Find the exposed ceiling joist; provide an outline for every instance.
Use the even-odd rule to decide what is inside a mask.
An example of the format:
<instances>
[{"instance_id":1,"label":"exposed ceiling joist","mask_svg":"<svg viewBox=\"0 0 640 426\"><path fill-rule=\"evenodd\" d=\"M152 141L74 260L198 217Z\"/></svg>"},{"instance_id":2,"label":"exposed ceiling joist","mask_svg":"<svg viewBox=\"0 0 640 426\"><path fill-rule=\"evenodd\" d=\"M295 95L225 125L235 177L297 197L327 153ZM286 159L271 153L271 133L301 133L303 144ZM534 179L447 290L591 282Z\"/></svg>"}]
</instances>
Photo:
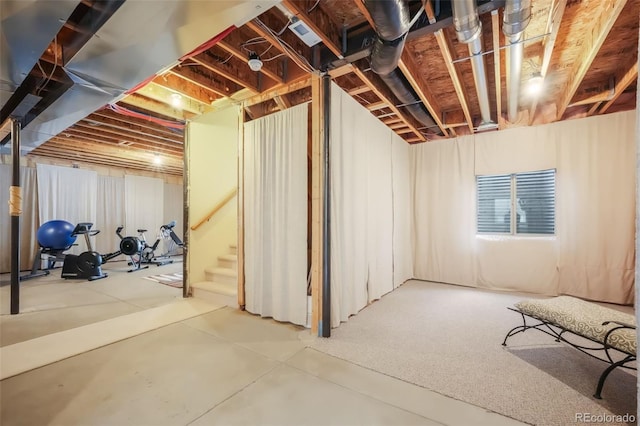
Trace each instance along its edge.
<instances>
[{"instance_id":1,"label":"exposed ceiling joist","mask_svg":"<svg viewBox=\"0 0 640 426\"><path fill-rule=\"evenodd\" d=\"M231 95L241 88L236 83L205 75L202 73L195 70L193 66L181 65L170 70L169 73L181 78L193 84L212 91L222 97L226 97Z\"/></svg>"},{"instance_id":2,"label":"exposed ceiling joist","mask_svg":"<svg viewBox=\"0 0 640 426\"><path fill-rule=\"evenodd\" d=\"M173 131L147 121L142 119L138 119L130 117L125 117L115 112L104 109L95 112L84 120L96 119L103 125L121 129L136 133L141 133L152 136L164 140L182 143L183 137L181 133L177 134Z\"/></svg>"},{"instance_id":3,"label":"exposed ceiling joist","mask_svg":"<svg viewBox=\"0 0 640 426\"><path fill-rule=\"evenodd\" d=\"M393 97L388 89L384 90L384 85L377 85L372 82L370 77L364 72L357 67L354 67L354 72L364 83L370 87L372 92L376 94L376 96L389 105L389 109L393 111L397 116L402 118L407 125L416 135L421 141L426 141L426 137L419 131L417 126L413 124L413 121L400 111L398 107L396 107L393 101Z\"/></svg>"},{"instance_id":4,"label":"exposed ceiling joist","mask_svg":"<svg viewBox=\"0 0 640 426\"><path fill-rule=\"evenodd\" d=\"M212 91L201 86L195 85L190 83L186 80L170 73L165 73L165 74L157 77L152 80L153 84L160 86L178 93L188 98L206 105L209 105L219 97L219 95Z\"/></svg>"},{"instance_id":5,"label":"exposed ceiling joist","mask_svg":"<svg viewBox=\"0 0 640 426\"><path fill-rule=\"evenodd\" d=\"M275 98L276 96L280 96L308 87L311 85L311 77L307 75L306 77L282 86L276 87L270 90L249 98L244 101L244 105L248 107L262 103Z\"/></svg>"},{"instance_id":6,"label":"exposed ceiling joist","mask_svg":"<svg viewBox=\"0 0 640 426\"><path fill-rule=\"evenodd\" d=\"M157 101L135 93L133 93L120 100L121 103L133 106L144 110L156 112L165 116L181 120L189 119L195 116L195 114L172 107L162 102Z\"/></svg>"},{"instance_id":7,"label":"exposed ceiling joist","mask_svg":"<svg viewBox=\"0 0 640 426\"><path fill-rule=\"evenodd\" d=\"M606 112L614 103L627 88L630 85L637 80L638 74L638 62L636 58L630 67L623 67L622 69L623 73L616 77L616 82L614 90L614 94L612 98L605 103L602 107L599 112L601 114Z\"/></svg>"},{"instance_id":8,"label":"exposed ceiling joist","mask_svg":"<svg viewBox=\"0 0 640 426\"><path fill-rule=\"evenodd\" d=\"M582 42L581 50L573 66L572 72L570 73L566 86L557 103L557 114L556 119L560 121L578 88L610 31L625 5L627 0L602 0L602 8L601 12L597 17L594 22L590 23L590 30L585 33Z\"/></svg>"},{"instance_id":9,"label":"exposed ceiling joist","mask_svg":"<svg viewBox=\"0 0 640 426\"><path fill-rule=\"evenodd\" d=\"M398 66L429 112L431 116L442 132L445 137L449 135L441 120L442 115L442 111L437 101L435 96L427 86L425 81L416 77L420 75L419 71L413 60L405 50L402 54L402 56Z\"/></svg>"},{"instance_id":10,"label":"exposed ceiling joist","mask_svg":"<svg viewBox=\"0 0 640 426\"><path fill-rule=\"evenodd\" d=\"M567 0L554 0L551 8L547 25L547 31L549 34L543 41L544 49L542 62L540 71L543 81L547 74L555 44L566 6ZM533 101L529 113L530 120L529 124L534 122L538 101L537 96Z\"/></svg>"},{"instance_id":11,"label":"exposed ceiling joist","mask_svg":"<svg viewBox=\"0 0 640 426\"><path fill-rule=\"evenodd\" d=\"M422 0L424 10L428 19L430 24L434 24L436 21L436 17L434 9L431 0Z\"/></svg>"},{"instance_id":12,"label":"exposed ceiling joist","mask_svg":"<svg viewBox=\"0 0 640 426\"><path fill-rule=\"evenodd\" d=\"M443 30L439 30L434 35L436 39L454 87L460 104L466 118L469 129L473 134L473 121L470 113L468 100L466 96L466 91L462 85L462 78L460 73L453 62L452 51L453 49L450 41Z\"/></svg>"},{"instance_id":13,"label":"exposed ceiling joist","mask_svg":"<svg viewBox=\"0 0 640 426\"><path fill-rule=\"evenodd\" d=\"M258 78L258 74L252 71L246 66L246 71L238 67L232 67L225 63L213 60L207 53L203 53L193 57L190 60L219 75L239 85L250 89L256 92L260 91Z\"/></svg>"}]
</instances>

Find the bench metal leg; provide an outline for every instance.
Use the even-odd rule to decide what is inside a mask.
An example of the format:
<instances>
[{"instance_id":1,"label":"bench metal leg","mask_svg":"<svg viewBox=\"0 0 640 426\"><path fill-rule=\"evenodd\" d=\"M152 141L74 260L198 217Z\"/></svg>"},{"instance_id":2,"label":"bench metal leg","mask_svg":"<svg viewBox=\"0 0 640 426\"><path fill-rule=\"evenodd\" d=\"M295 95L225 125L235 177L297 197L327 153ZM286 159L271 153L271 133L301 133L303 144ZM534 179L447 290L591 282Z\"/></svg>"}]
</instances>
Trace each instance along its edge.
<instances>
[{"instance_id":1,"label":"bench metal leg","mask_svg":"<svg viewBox=\"0 0 640 426\"><path fill-rule=\"evenodd\" d=\"M602 399L601 394L605 381L609 374L616 368L623 365L628 362L632 360L633 358L628 357L612 364L604 370L599 379L596 391L594 395L595 399Z\"/></svg>"}]
</instances>

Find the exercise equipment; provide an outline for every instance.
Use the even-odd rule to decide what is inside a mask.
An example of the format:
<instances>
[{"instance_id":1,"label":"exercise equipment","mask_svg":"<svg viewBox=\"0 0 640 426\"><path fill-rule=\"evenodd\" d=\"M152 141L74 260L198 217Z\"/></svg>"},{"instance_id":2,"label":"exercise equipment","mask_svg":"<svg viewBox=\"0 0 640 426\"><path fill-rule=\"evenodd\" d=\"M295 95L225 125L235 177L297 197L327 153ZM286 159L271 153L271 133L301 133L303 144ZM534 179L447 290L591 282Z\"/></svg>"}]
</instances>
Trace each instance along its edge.
<instances>
[{"instance_id":1,"label":"exercise equipment","mask_svg":"<svg viewBox=\"0 0 640 426\"><path fill-rule=\"evenodd\" d=\"M84 235L86 244L88 250L79 255L67 254L65 257L61 277L67 279L86 279L90 281L106 278L107 274L102 272L101 267L103 262L101 255L97 252L93 251L90 237L94 236L100 232L99 230L91 230L93 223L78 223L73 231L74 235Z\"/></svg>"},{"instance_id":2,"label":"exercise equipment","mask_svg":"<svg viewBox=\"0 0 640 426\"><path fill-rule=\"evenodd\" d=\"M128 263L132 268L127 272L133 272L142 269L147 269L151 263L159 266L174 262L170 259L160 259L155 256L155 251L161 240L160 235L153 245L149 245L145 236L146 229L137 229L139 236L129 236L123 237L121 233L123 226L119 226L115 232L120 239L119 250L115 252L106 254L102 258L102 264L122 254L127 256L131 259ZM165 228L167 225L163 225Z\"/></svg>"},{"instance_id":3,"label":"exercise equipment","mask_svg":"<svg viewBox=\"0 0 640 426\"><path fill-rule=\"evenodd\" d=\"M176 221L173 220L167 224L160 227L160 234L161 238L164 242L165 252L157 257L169 257L175 254L176 250L183 247L184 245L183 243L173 230L176 225Z\"/></svg>"},{"instance_id":4,"label":"exercise equipment","mask_svg":"<svg viewBox=\"0 0 640 426\"><path fill-rule=\"evenodd\" d=\"M21 281L43 276L49 275L50 270L54 268L56 263L63 262L66 256L65 252L73 246L76 240L77 234L74 233L75 228L71 223L61 220L51 220L41 225L38 229L36 234L39 247L38 252L34 258L31 270L28 274L20 276ZM46 267L42 270L42 264L43 256L46 261Z\"/></svg>"}]
</instances>

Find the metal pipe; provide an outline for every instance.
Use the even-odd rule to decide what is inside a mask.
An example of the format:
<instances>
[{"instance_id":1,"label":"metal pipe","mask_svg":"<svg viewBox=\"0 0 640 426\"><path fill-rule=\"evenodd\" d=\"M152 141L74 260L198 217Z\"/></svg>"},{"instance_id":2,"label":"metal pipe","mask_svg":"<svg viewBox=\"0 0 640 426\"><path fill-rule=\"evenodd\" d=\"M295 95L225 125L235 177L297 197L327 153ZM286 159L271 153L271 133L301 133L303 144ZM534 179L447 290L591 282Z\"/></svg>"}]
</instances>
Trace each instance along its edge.
<instances>
[{"instance_id":1,"label":"metal pipe","mask_svg":"<svg viewBox=\"0 0 640 426\"><path fill-rule=\"evenodd\" d=\"M508 118L511 123L517 119L521 79L524 43L522 43L524 36L524 31L531 19L531 5L530 0L506 0L503 22L503 31L509 42L509 47L507 53L509 67L508 96L507 100L508 108Z\"/></svg>"},{"instance_id":2,"label":"metal pipe","mask_svg":"<svg viewBox=\"0 0 640 426\"><path fill-rule=\"evenodd\" d=\"M19 284L20 276L20 218L22 207L22 199L20 177L20 135L21 127L20 120L12 117L11 122L12 156L12 183L10 189L10 199L11 233L11 273L10 296L10 314L14 315L19 313L20 289Z\"/></svg>"},{"instance_id":3,"label":"metal pipe","mask_svg":"<svg viewBox=\"0 0 640 426\"><path fill-rule=\"evenodd\" d=\"M320 326L319 333L322 337L331 337L331 331L331 253L330 237L331 233L331 211L330 158L330 107L331 77L326 73L322 78L323 116L323 153L324 157L323 162L324 165L323 170L323 233L322 237L323 241L323 258L322 303L322 318Z\"/></svg>"},{"instance_id":4,"label":"metal pipe","mask_svg":"<svg viewBox=\"0 0 640 426\"><path fill-rule=\"evenodd\" d=\"M483 56L482 35L482 26L478 14L475 0L458 0L452 2L454 27L459 41L468 45L474 80L480 108L482 120L481 125L488 124L492 122L490 113L487 78Z\"/></svg>"}]
</instances>

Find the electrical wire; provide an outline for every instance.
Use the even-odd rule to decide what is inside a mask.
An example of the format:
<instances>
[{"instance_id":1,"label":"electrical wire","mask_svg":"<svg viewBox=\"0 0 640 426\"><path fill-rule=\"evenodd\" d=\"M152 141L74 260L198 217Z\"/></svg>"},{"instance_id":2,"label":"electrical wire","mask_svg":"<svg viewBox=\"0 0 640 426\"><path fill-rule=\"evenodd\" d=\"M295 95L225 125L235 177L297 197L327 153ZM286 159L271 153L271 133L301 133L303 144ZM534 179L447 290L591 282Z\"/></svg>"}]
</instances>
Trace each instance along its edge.
<instances>
[{"instance_id":1,"label":"electrical wire","mask_svg":"<svg viewBox=\"0 0 640 426\"><path fill-rule=\"evenodd\" d=\"M40 85L36 91L36 95L39 95L44 88L49 83L55 72L57 68L58 59L57 38L57 34L54 38L54 65L51 72L44 82ZM43 73L44 75L44 71L41 65L40 66L40 62L38 59L38 65Z\"/></svg>"},{"instance_id":2,"label":"electrical wire","mask_svg":"<svg viewBox=\"0 0 640 426\"><path fill-rule=\"evenodd\" d=\"M109 109L119 114L124 115L130 117L142 119L168 128L173 129L183 130L185 127L185 123L180 121L174 121L166 120L155 117L125 108L116 104L108 104L105 108Z\"/></svg>"},{"instance_id":3,"label":"electrical wire","mask_svg":"<svg viewBox=\"0 0 640 426\"><path fill-rule=\"evenodd\" d=\"M424 7L422 5L412 20L410 21L409 28L413 27L420 17L424 11Z\"/></svg>"},{"instance_id":4,"label":"electrical wire","mask_svg":"<svg viewBox=\"0 0 640 426\"><path fill-rule=\"evenodd\" d=\"M281 53L277 55L270 58L261 58L262 62L268 62L283 56L287 56L283 53Z\"/></svg>"},{"instance_id":5,"label":"electrical wire","mask_svg":"<svg viewBox=\"0 0 640 426\"><path fill-rule=\"evenodd\" d=\"M317 6L319 4L320 0L317 0L315 4L309 9L308 8L307 13L311 13Z\"/></svg>"},{"instance_id":6,"label":"electrical wire","mask_svg":"<svg viewBox=\"0 0 640 426\"><path fill-rule=\"evenodd\" d=\"M255 18L255 22L262 28L270 34L271 34L282 49L299 67L308 72L311 73L315 71L313 67L305 57L301 55L287 43L283 40L270 28L265 24L258 18Z\"/></svg>"}]
</instances>

